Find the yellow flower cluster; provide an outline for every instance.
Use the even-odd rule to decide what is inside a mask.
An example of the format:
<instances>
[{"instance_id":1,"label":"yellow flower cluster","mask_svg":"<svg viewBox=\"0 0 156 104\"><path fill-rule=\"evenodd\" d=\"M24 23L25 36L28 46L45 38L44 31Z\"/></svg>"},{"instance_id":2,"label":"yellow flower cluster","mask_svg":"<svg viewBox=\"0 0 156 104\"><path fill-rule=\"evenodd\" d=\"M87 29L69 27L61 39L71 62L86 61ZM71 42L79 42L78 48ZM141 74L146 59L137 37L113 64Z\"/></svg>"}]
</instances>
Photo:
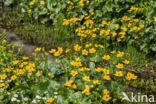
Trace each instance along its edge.
<instances>
[{"instance_id":1,"label":"yellow flower cluster","mask_svg":"<svg viewBox=\"0 0 156 104\"><path fill-rule=\"evenodd\" d=\"M73 18L69 19L64 19L63 21L63 25L68 26L68 25L72 26L73 24L78 23L79 20L80 22L80 18Z\"/></svg>"},{"instance_id":2,"label":"yellow flower cluster","mask_svg":"<svg viewBox=\"0 0 156 104\"><path fill-rule=\"evenodd\" d=\"M82 8L85 4L85 1L88 5L89 4L89 0L80 0L79 3Z\"/></svg>"},{"instance_id":3,"label":"yellow flower cluster","mask_svg":"<svg viewBox=\"0 0 156 104\"><path fill-rule=\"evenodd\" d=\"M111 98L109 94L110 92L106 89L104 89L103 92L103 97L102 98L103 100L108 102Z\"/></svg>"},{"instance_id":4,"label":"yellow flower cluster","mask_svg":"<svg viewBox=\"0 0 156 104\"><path fill-rule=\"evenodd\" d=\"M53 53L54 56L60 56L63 52L63 48L62 47L58 47L56 52L56 49L52 49L48 52L50 53Z\"/></svg>"},{"instance_id":5,"label":"yellow flower cluster","mask_svg":"<svg viewBox=\"0 0 156 104\"><path fill-rule=\"evenodd\" d=\"M69 9L70 8L75 4L71 1L67 1L67 4L69 5Z\"/></svg>"},{"instance_id":6,"label":"yellow flower cluster","mask_svg":"<svg viewBox=\"0 0 156 104\"><path fill-rule=\"evenodd\" d=\"M90 82L91 80L90 81L90 76L84 76L81 78L85 81Z\"/></svg>"},{"instance_id":7,"label":"yellow flower cluster","mask_svg":"<svg viewBox=\"0 0 156 104\"><path fill-rule=\"evenodd\" d=\"M79 70L77 71L83 71L81 72L86 71L90 71L90 68L82 67L77 69Z\"/></svg>"},{"instance_id":8,"label":"yellow flower cluster","mask_svg":"<svg viewBox=\"0 0 156 104\"><path fill-rule=\"evenodd\" d=\"M64 85L68 87L70 87L73 82L72 80L68 80L70 81L66 81Z\"/></svg>"},{"instance_id":9,"label":"yellow flower cluster","mask_svg":"<svg viewBox=\"0 0 156 104\"><path fill-rule=\"evenodd\" d=\"M135 7L131 7L129 11L129 12L136 11L139 9Z\"/></svg>"},{"instance_id":10,"label":"yellow flower cluster","mask_svg":"<svg viewBox=\"0 0 156 104\"><path fill-rule=\"evenodd\" d=\"M128 80L130 80L135 79L133 80L137 79L137 76L129 72L128 72L126 76L127 81Z\"/></svg>"},{"instance_id":11,"label":"yellow flower cluster","mask_svg":"<svg viewBox=\"0 0 156 104\"><path fill-rule=\"evenodd\" d=\"M70 63L72 65L77 67L81 67L82 65L81 59L78 57L79 58L75 58L75 60Z\"/></svg>"},{"instance_id":12,"label":"yellow flower cluster","mask_svg":"<svg viewBox=\"0 0 156 104\"><path fill-rule=\"evenodd\" d=\"M86 85L84 91L83 89L82 94L84 94L89 95L90 93L90 86L88 85Z\"/></svg>"},{"instance_id":13,"label":"yellow flower cluster","mask_svg":"<svg viewBox=\"0 0 156 104\"><path fill-rule=\"evenodd\" d=\"M102 27L106 26L105 25L109 26L110 24L110 22L108 22L104 20L103 19L101 26Z\"/></svg>"}]
</instances>

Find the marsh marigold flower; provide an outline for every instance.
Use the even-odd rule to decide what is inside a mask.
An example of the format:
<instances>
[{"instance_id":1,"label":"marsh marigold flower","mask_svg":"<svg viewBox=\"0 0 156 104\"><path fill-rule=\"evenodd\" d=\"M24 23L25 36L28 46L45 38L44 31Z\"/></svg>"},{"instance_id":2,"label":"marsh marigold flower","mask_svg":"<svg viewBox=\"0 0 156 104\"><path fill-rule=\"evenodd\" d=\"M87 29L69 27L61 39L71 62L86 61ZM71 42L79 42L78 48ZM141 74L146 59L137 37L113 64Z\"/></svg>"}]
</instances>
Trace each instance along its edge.
<instances>
[{"instance_id":1,"label":"marsh marigold flower","mask_svg":"<svg viewBox=\"0 0 156 104\"><path fill-rule=\"evenodd\" d=\"M104 75L104 79L109 80L111 79L109 75Z\"/></svg>"},{"instance_id":2,"label":"marsh marigold flower","mask_svg":"<svg viewBox=\"0 0 156 104\"><path fill-rule=\"evenodd\" d=\"M133 74L129 72L128 72L126 76L127 81L128 80L130 80L135 79L133 80L138 79L136 78L138 77Z\"/></svg>"},{"instance_id":3,"label":"marsh marigold flower","mask_svg":"<svg viewBox=\"0 0 156 104\"><path fill-rule=\"evenodd\" d=\"M105 101L109 101L111 99L110 95L105 95L101 98Z\"/></svg>"},{"instance_id":4,"label":"marsh marigold flower","mask_svg":"<svg viewBox=\"0 0 156 104\"><path fill-rule=\"evenodd\" d=\"M82 94L84 94L89 95L90 93L90 86L88 85L86 85L84 91L83 89Z\"/></svg>"},{"instance_id":5,"label":"marsh marigold flower","mask_svg":"<svg viewBox=\"0 0 156 104\"><path fill-rule=\"evenodd\" d=\"M104 60L109 60L110 58L110 56L109 55L105 55L101 58Z\"/></svg>"},{"instance_id":6,"label":"marsh marigold flower","mask_svg":"<svg viewBox=\"0 0 156 104\"><path fill-rule=\"evenodd\" d=\"M92 48L90 49L89 50L90 53L95 53L96 51L96 49L94 48Z\"/></svg>"},{"instance_id":7,"label":"marsh marigold flower","mask_svg":"<svg viewBox=\"0 0 156 104\"><path fill-rule=\"evenodd\" d=\"M123 63L125 64L129 64L129 61L128 60L124 60Z\"/></svg>"},{"instance_id":8,"label":"marsh marigold flower","mask_svg":"<svg viewBox=\"0 0 156 104\"><path fill-rule=\"evenodd\" d=\"M118 51L117 57L123 57L124 56L124 52L122 52Z\"/></svg>"},{"instance_id":9,"label":"marsh marigold flower","mask_svg":"<svg viewBox=\"0 0 156 104\"><path fill-rule=\"evenodd\" d=\"M82 47L77 44L74 46L74 50L76 51L80 51L80 50Z\"/></svg>"},{"instance_id":10,"label":"marsh marigold flower","mask_svg":"<svg viewBox=\"0 0 156 104\"><path fill-rule=\"evenodd\" d=\"M111 93L106 89L104 89L103 91L103 95L104 93L105 95Z\"/></svg>"},{"instance_id":11,"label":"marsh marigold flower","mask_svg":"<svg viewBox=\"0 0 156 104\"><path fill-rule=\"evenodd\" d=\"M95 84L99 85L100 84L99 80L93 80L93 84Z\"/></svg>"},{"instance_id":12,"label":"marsh marigold flower","mask_svg":"<svg viewBox=\"0 0 156 104\"><path fill-rule=\"evenodd\" d=\"M33 10L29 9L26 11L30 14L32 11Z\"/></svg>"},{"instance_id":13,"label":"marsh marigold flower","mask_svg":"<svg viewBox=\"0 0 156 104\"><path fill-rule=\"evenodd\" d=\"M122 71L116 71L114 75L118 77L122 77L123 76Z\"/></svg>"},{"instance_id":14,"label":"marsh marigold flower","mask_svg":"<svg viewBox=\"0 0 156 104\"><path fill-rule=\"evenodd\" d=\"M70 81L66 81L64 85L70 87L73 82L72 80L68 80Z\"/></svg>"},{"instance_id":15,"label":"marsh marigold flower","mask_svg":"<svg viewBox=\"0 0 156 104\"><path fill-rule=\"evenodd\" d=\"M77 89L77 88L76 84L73 84L72 87L72 89Z\"/></svg>"},{"instance_id":16,"label":"marsh marigold flower","mask_svg":"<svg viewBox=\"0 0 156 104\"><path fill-rule=\"evenodd\" d=\"M54 100L54 98L51 98L47 99L48 104L49 103L52 103Z\"/></svg>"},{"instance_id":17,"label":"marsh marigold flower","mask_svg":"<svg viewBox=\"0 0 156 104\"><path fill-rule=\"evenodd\" d=\"M41 0L40 3L40 4L44 5L45 3L45 1Z\"/></svg>"},{"instance_id":18,"label":"marsh marigold flower","mask_svg":"<svg viewBox=\"0 0 156 104\"><path fill-rule=\"evenodd\" d=\"M91 80L90 81L90 76L84 76L81 78L85 81L86 81L90 82Z\"/></svg>"},{"instance_id":19,"label":"marsh marigold flower","mask_svg":"<svg viewBox=\"0 0 156 104\"><path fill-rule=\"evenodd\" d=\"M122 66L124 65L119 63L119 64L115 66L119 69L123 69L124 66Z\"/></svg>"},{"instance_id":20,"label":"marsh marigold flower","mask_svg":"<svg viewBox=\"0 0 156 104\"><path fill-rule=\"evenodd\" d=\"M88 51L85 49L83 50L82 51L82 55L88 55Z\"/></svg>"},{"instance_id":21,"label":"marsh marigold flower","mask_svg":"<svg viewBox=\"0 0 156 104\"><path fill-rule=\"evenodd\" d=\"M6 74L2 74L1 76L0 74L0 79L3 80L4 80L8 77L7 76Z\"/></svg>"},{"instance_id":22,"label":"marsh marigold flower","mask_svg":"<svg viewBox=\"0 0 156 104\"><path fill-rule=\"evenodd\" d=\"M39 76L41 76L42 75L42 71L37 71L36 75Z\"/></svg>"},{"instance_id":23,"label":"marsh marigold flower","mask_svg":"<svg viewBox=\"0 0 156 104\"><path fill-rule=\"evenodd\" d=\"M78 73L78 71L76 71L72 70L70 73L74 78Z\"/></svg>"},{"instance_id":24,"label":"marsh marigold flower","mask_svg":"<svg viewBox=\"0 0 156 104\"><path fill-rule=\"evenodd\" d=\"M15 80L17 77L18 76L14 75L11 77L11 80Z\"/></svg>"},{"instance_id":25,"label":"marsh marigold flower","mask_svg":"<svg viewBox=\"0 0 156 104\"><path fill-rule=\"evenodd\" d=\"M41 51L41 48L37 48L36 47L35 52L40 51Z\"/></svg>"}]
</instances>

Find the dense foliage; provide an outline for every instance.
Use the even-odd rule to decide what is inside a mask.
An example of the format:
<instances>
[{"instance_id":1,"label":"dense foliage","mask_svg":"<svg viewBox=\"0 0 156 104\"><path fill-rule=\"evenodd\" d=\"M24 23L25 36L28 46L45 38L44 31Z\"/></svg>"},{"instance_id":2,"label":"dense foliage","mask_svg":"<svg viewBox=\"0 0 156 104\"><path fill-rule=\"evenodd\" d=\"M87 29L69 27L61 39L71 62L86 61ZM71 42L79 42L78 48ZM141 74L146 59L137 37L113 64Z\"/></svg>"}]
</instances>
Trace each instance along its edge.
<instances>
[{"instance_id":1,"label":"dense foliage","mask_svg":"<svg viewBox=\"0 0 156 104\"><path fill-rule=\"evenodd\" d=\"M104 29L110 30L110 33L113 32L113 37L112 35L111 38L111 43L114 42L122 40L123 43L124 40L124 44L128 44L133 45L137 47L142 51L146 52L148 54L152 54L156 51L155 46L156 48L155 40L156 42L155 29L155 15L154 11L155 7L154 8L155 4L154 0L149 0L151 1L146 2L146 0L134 1L136 0L105 0L107 1L99 0L95 0L91 1L87 0L73 0L69 1L59 0L60 1L54 0L23 0L19 1L13 0L6 0L5 4L8 5L12 3L16 5L20 10L23 16L28 16L42 23L49 23L54 24L59 22L64 18L79 18L82 22L79 23L80 26L85 20L84 20L83 16L89 14L87 15L91 18L89 19L94 19L94 25L99 26L103 20L107 21L110 25ZM119 28L115 28L114 30L115 25L119 25ZM123 39L119 36L119 35L123 34L122 37ZM115 36L114 37L115 33L117 33L117 36ZM126 33L119 33L123 31Z\"/></svg>"}]
</instances>

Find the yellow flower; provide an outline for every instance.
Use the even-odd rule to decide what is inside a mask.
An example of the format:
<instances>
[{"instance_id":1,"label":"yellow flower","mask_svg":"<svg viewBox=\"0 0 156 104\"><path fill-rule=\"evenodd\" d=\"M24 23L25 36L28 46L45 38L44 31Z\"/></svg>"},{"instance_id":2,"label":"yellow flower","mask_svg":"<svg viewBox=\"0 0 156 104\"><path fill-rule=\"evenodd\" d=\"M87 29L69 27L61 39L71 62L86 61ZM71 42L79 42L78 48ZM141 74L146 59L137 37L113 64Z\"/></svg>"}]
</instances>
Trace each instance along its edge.
<instances>
[{"instance_id":1,"label":"yellow flower","mask_svg":"<svg viewBox=\"0 0 156 104\"><path fill-rule=\"evenodd\" d=\"M26 11L30 14L32 11L33 10L29 9Z\"/></svg>"},{"instance_id":2,"label":"yellow flower","mask_svg":"<svg viewBox=\"0 0 156 104\"><path fill-rule=\"evenodd\" d=\"M18 76L14 75L11 77L11 80L15 80L17 77Z\"/></svg>"},{"instance_id":3,"label":"yellow flower","mask_svg":"<svg viewBox=\"0 0 156 104\"><path fill-rule=\"evenodd\" d=\"M5 40L3 40L2 43L3 44L7 43L7 41Z\"/></svg>"},{"instance_id":4,"label":"yellow flower","mask_svg":"<svg viewBox=\"0 0 156 104\"><path fill-rule=\"evenodd\" d=\"M76 51L80 51L80 50L82 47L77 44L74 46L74 50Z\"/></svg>"},{"instance_id":5,"label":"yellow flower","mask_svg":"<svg viewBox=\"0 0 156 104\"><path fill-rule=\"evenodd\" d=\"M111 36L116 36L118 34L114 32L110 33L113 35Z\"/></svg>"},{"instance_id":6,"label":"yellow flower","mask_svg":"<svg viewBox=\"0 0 156 104\"><path fill-rule=\"evenodd\" d=\"M85 49L83 50L82 51L82 55L88 55L88 51Z\"/></svg>"},{"instance_id":7,"label":"yellow flower","mask_svg":"<svg viewBox=\"0 0 156 104\"><path fill-rule=\"evenodd\" d=\"M0 74L0 79L3 80L4 80L8 77L7 76L6 74L2 74L1 76Z\"/></svg>"},{"instance_id":8,"label":"yellow flower","mask_svg":"<svg viewBox=\"0 0 156 104\"><path fill-rule=\"evenodd\" d=\"M99 80L93 80L93 84L95 84L99 85L100 84Z\"/></svg>"},{"instance_id":9,"label":"yellow flower","mask_svg":"<svg viewBox=\"0 0 156 104\"><path fill-rule=\"evenodd\" d=\"M67 49L66 48L65 53L67 53L72 49Z\"/></svg>"},{"instance_id":10,"label":"yellow flower","mask_svg":"<svg viewBox=\"0 0 156 104\"><path fill-rule=\"evenodd\" d=\"M127 31L127 28L126 27L122 27L120 28L124 31Z\"/></svg>"},{"instance_id":11,"label":"yellow flower","mask_svg":"<svg viewBox=\"0 0 156 104\"><path fill-rule=\"evenodd\" d=\"M90 47L91 45L92 47L92 43L88 43L90 44L86 44L85 47L86 48Z\"/></svg>"},{"instance_id":12,"label":"yellow flower","mask_svg":"<svg viewBox=\"0 0 156 104\"><path fill-rule=\"evenodd\" d=\"M78 74L78 71L76 71L72 70L70 74L74 77Z\"/></svg>"},{"instance_id":13,"label":"yellow flower","mask_svg":"<svg viewBox=\"0 0 156 104\"><path fill-rule=\"evenodd\" d=\"M136 78L138 77L133 74L129 72L128 72L126 76L126 79L128 80L135 79L133 80L138 79Z\"/></svg>"},{"instance_id":14,"label":"yellow flower","mask_svg":"<svg viewBox=\"0 0 156 104\"><path fill-rule=\"evenodd\" d=\"M129 64L129 61L128 60L124 60L123 63L125 64Z\"/></svg>"},{"instance_id":15,"label":"yellow flower","mask_svg":"<svg viewBox=\"0 0 156 104\"><path fill-rule=\"evenodd\" d=\"M121 52L119 51L117 55L117 57L123 57L124 53L125 52Z\"/></svg>"},{"instance_id":16,"label":"yellow flower","mask_svg":"<svg viewBox=\"0 0 156 104\"><path fill-rule=\"evenodd\" d=\"M15 65L19 63L20 61L19 60L15 60L14 62L13 60L13 65Z\"/></svg>"},{"instance_id":17,"label":"yellow flower","mask_svg":"<svg viewBox=\"0 0 156 104\"><path fill-rule=\"evenodd\" d=\"M29 3L30 6L34 5L34 1L33 1Z\"/></svg>"},{"instance_id":18,"label":"yellow flower","mask_svg":"<svg viewBox=\"0 0 156 104\"><path fill-rule=\"evenodd\" d=\"M124 66L122 66L124 65L119 63L119 64L115 66L119 69L123 69Z\"/></svg>"},{"instance_id":19,"label":"yellow flower","mask_svg":"<svg viewBox=\"0 0 156 104\"><path fill-rule=\"evenodd\" d=\"M104 79L109 80L111 79L109 75L104 75Z\"/></svg>"},{"instance_id":20,"label":"yellow flower","mask_svg":"<svg viewBox=\"0 0 156 104\"><path fill-rule=\"evenodd\" d=\"M107 21L103 20L101 26L104 27L107 23Z\"/></svg>"},{"instance_id":21,"label":"yellow flower","mask_svg":"<svg viewBox=\"0 0 156 104\"><path fill-rule=\"evenodd\" d=\"M109 101L111 99L110 95L105 95L101 98L105 101Z\"/></svg>"},{"instance_id":22,"label":"yellow flower","mask_svg":"<svg viewBox=\"0 0 156 104\"><path fill-rule=\"evenodd\" d=\"M89 95L90 93L90 86L88 85L86 85L84 91L83 89L82 94L84 94Z\"/></svg>"},{"instance_id":23,"label":"yellow flower","mask_svg":"<svg viewBox=\"0 0 156 104\"><path fill-rule=\"evenodd\" d=\"M103 71L105 75L110 74L110 71L104 68L103 67Z\"/></svg>"},{"instance_id":24,"label":"yellow flower","mask_svg":"<svg viewBox=\"0 0 156 104\"><path fill-rule=\"evenodd\" d=\"M56 49L52 49L48 52L51 53L55 53L56 51Z\"/></svg>"},{"instance_id":25,"label":"yellow flower","mask_svg":"<svg viewBox=\"0 0 156 104\"><path fill-rule=\"evenodd\" d=\"M117 52L115 51L111 51L112 54L115 54Z\"/></svg>"},{"instance_id":26,"label":"yellow flower","mask_svg":"<svg viewBox=\"0 0 156 104\"><path fill-rule=\"evenodd\" d=\"M37 71L36 75L39 76L41 76L42 75L42 71Z\"/></svg>"},{"instance_id":27,"label":"yellow flower","mask_svg":"<svg viewBox=\"0 0 156 104\"><path fill-rule=\"evenodd\" d=\"M23 60L25 60L29 59L29 57L22 57Z\"/></svg>"},{"instance_id":28,"label":"yellow flower","mask_svg":"<svg viewBox=\"0 0 156 104\"><path fill-rule=\"evenodd\" d=\"M15 85L19 85L19 82L16 82Z\"/></svg>"},{"instance_id":29,"label":"yellow flower","mask_svg":"<svg viewBox=\"0 0 156 104\"><path fill-rule=\"evenodd\" d=\"M131 27L132 24L130 23L129 22L128 27Z\"/></svg>"},{"instance_id":30,"label":"yellow flower","mask_svg":"<svg viewBox=\"0 0 156 104\"><path fill-rule=\"evenodd\" d=\"M6 84L4 87L4 89L7 89L9 86L9 84Z\"/></svg>"},{"instance_id":31,"label":"yellow flower","mask_svg":"<svg viewBox=\"0 0 156 104\"><path fill-rule=\"evenodd\" d=\"M104 60L109 60L110 58L110 56L109 55L105 55L101 58Z\"/></svg>"},{"instance_id":32,"label":"yellow flower","mask_svg":"<svg viewBox=\"0 0 156 104\"><path fill-rule=\"evenodd\" d=\"M115 28L118 28L119 26L119 24L117 24L116 23Z\"/></svg>"},{"instance_id":33,"label":"yellow flower","mask_svg":"<svg viewBox=\"0 0 156 104\"><path fill-rule=\"evenodd\" d=\"M139 21L139 19L134 19L134 22L138 23Z\"/></svg>"},{"instance_id":34,"label":"yellow flower","mask_svg":"<svg viewBox=\"0 0 156 104\"><path fill-rule=\"evenodd\" d=\"M106 89L104 89L103 91L103 95L104 93L105 95L111 93Z\"/></svg>"},{"instance_id":35,"label":"yellow flower","mask_svg":"<svg viewBox=\"0 0 156 104\"><path fill-rule=\"evenodd\" d=\"M119 72L116 71L114 75L118 77L122 77L123 76L122 71L117 71Z\"/></svg>"},{"instance_id":36,"label":"yellow flower","mask_svg":"<svg viewBox=\"0 0 156 104\"><path fill-rule=\"evenodd\" d=\"M86 81L90 82L91 80L90 81L90 76L84 76L81 78L85 81Z\"/></svg>"},{"instance_id":37,"label":"yellow flower","mask_svg":"<svg viewBox=\"0 0 156 104\"><path fill-rule=\"evenodd\" d=\"M94 48L92 48L90 49L89 50L90 53L95 53L96 51L96 49Z\"/></svg>"},{"instance_id":38,"label":"yellow flower","mask_svg":"<svg viewBox=\"0 0 156 104\"><path fill-rule=\"evenodd\" d=\"M129 21L131 19L129 17L125 16L124 15L121 19L122 23L124 21Z\"/></svg>"},{"instance_id":39,"label":"yellow flower","mask_svg":"<svg viewBox=\"0 0 156 104\"><path fill-rule=\"evenodd\" d=\"M37 48L36 47L35 52L37 51L41 51L41 48Z\"/></svg>"},{"instance_id":40,"label":"yellow flower","mask_svg":"<svg viewBox=\"0 0 156 104\"><path fill-rule=\"evenodd\" d=\"M73 84L72 87L72 89L77 89L77 88L76 84Z\"/></svg>"},{"instance_id":41,"label":"yellow flower","mask_svg":"<svg viewBox=\"0 0 156 104\"><path fill-rule=\"evenodd\" d=\"M138 36L135 36L134 39L138 39Z\"/></svg>"},{"instance_id":42,"label":"yellow flower","mask_svg":"<svg viewBox=\"0 0 156 104\"><path fill-rule=\"evenodd\" d=\"M100 67L93 69L97 72L102 72L103 70L103 68Z\"/></svg>"},{"instance_id":43,"label":"yellow flower","mask_svg":"<svg viewBox=\"0 0 156 104\"><path fill-rule=\"evenodd\" d=\"M64 85L70 87L73 82L72 80L68 80L70 81L66 81Z\"/></svg>"},{"instance_id":44,"label":"yellow flower","mask_svg":"<svg viewBox=\"0 0 156 104\"><path fill-rule=\"evenodd\" d=\"M54 98L51 98L47 99L48 104L49 103L52 103L54 100Z\"/></svg>"},{"instance_id":45,"label":"yellow flower","mask_svg":"<svg viewBox=\"0 0 156 104\"><path fill-rule=\"evenodd\" d=\"M1 89L4 85L5 84L0 83L0 87Z\"/></svg>"},{"instance_id":46,"label":"yellow flower","mask_svg":"<svg viewBox=\"0 0 156 104\"><path fill-rule=\"evenodd\" d=\"M41 2L40 0L40 4L44 5L45 3L46 2L42 0Z\"/></svg>"},{"instance_id":47,"label":"yellow flower","mask_svg":"<svg viewBox=\"0 0 156 104\"><path fill-rule=\"evenodd\" d=\"M48 76L51 76L51 73L48 73Z\"/></svg>"},{"instance_id":48,"label":"yellow flower","mask_svg":"<svg viewBox=\"0 0 156 104\"><path fill-rule=\"evenodd\" d=\"M117 38L117 42L121 42L121 38Z\"/></svg>"}]
</instances>

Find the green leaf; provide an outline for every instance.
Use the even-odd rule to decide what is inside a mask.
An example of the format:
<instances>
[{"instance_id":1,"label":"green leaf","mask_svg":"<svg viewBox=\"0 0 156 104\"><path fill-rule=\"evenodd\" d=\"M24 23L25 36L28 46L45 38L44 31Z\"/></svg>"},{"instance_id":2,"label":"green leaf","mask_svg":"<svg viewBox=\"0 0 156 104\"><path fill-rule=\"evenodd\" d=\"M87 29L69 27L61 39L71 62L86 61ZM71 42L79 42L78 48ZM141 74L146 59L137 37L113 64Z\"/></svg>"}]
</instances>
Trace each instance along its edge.
<instances>
[{"instance_id":1,"label":"green leaf","mask_svg":"<svg viewBox=\"0 0 156 104\"><path fill-rule=\"evenodd\" d=\"M11 5L14 1L15 0L5 0L4 3L7 7L8 6Z\"/></svg>"},{"instance_id":2,"label":"green leaf","mask_svg":"<svg viewBox=\"0 0 156 104\"><path fill-rule=\"evenodd\" d=\"M100 10L96 10L95 13L97 17L102 17L102 12Z\"/></svg>"}]
</instances>

